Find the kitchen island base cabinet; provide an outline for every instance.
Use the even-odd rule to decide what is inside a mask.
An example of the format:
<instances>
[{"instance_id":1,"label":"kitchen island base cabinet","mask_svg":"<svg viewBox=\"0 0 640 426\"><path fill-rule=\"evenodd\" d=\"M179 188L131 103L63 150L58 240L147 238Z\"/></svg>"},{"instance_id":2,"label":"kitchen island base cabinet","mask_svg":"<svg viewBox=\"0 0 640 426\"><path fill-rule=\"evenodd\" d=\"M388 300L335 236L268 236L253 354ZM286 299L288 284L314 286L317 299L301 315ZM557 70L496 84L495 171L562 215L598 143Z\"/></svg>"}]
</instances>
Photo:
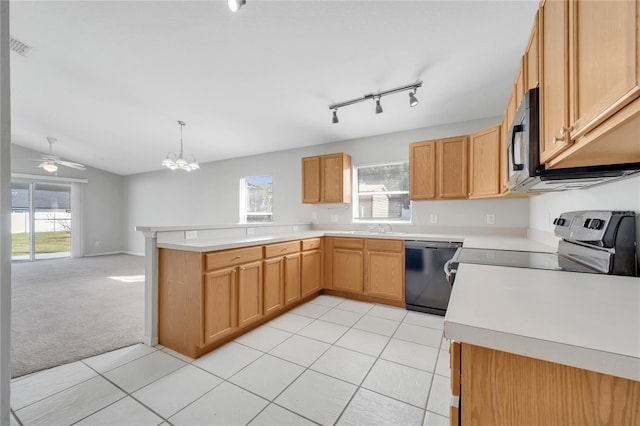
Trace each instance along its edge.
<instances>
[{"instance_id":1,"label":"kitchen island base cabinet","mask_svg":"<svg viewBox=\"0 0 640 426\"><path fill-rule=\"evenodd\" d=\"M242 328L260 319L263 315L263 292L262 261L252 262L238 267L238 303L237 301L238 310L237 314L238 320L238 327Z\"/></svg>"},{"instance_id":2,"label":"kitchen island base cabinet","mask_svg":"<svg viewBox=\"0 0 640 426\"><path fill-rule=\"evenodd\" d=\"M203 289L203 305L204 309L203 316L203 338L201 344L204 345L211 343L231 333L238 327L236 307L237 307L236 294L237 273L236 268L229 268L205 274ZM166 341L162 344L166 345Z\"/></svg>"},{"instance_id":3,"label":"kitchen island base cabinet","mask_svg":"<svg viewBox=\"0 0 640 426\"><path fill-rule=\"evenodd\" d=\"M581 426L600 425L623 426L640 424L640 382L630 380L541 360L463 343L460 350L461 366L457 374L460 378L461 396L460 401L462 425L510 425ZM452 370L452 388L456 373Z\"/></svg>"}]
</instances>

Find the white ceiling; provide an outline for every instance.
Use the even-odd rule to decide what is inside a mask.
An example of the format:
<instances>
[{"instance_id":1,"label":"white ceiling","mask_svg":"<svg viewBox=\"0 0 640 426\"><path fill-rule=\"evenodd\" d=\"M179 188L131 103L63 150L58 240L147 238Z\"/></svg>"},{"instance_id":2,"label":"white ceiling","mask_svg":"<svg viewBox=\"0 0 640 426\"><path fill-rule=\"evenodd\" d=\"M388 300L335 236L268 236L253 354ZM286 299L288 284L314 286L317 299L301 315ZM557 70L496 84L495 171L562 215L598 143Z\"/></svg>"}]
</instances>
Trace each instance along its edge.
<instances>
[{"instance_id":1,"label":"white ceiling","mask_svg":"<svg viewBox=\"0 0 640 426\"><path fill-rule=\"evenodd\" d=\"M251 0L237 13L230 12L225 1L15 1L11 2L11 36L34 47L28 58L11 53L12 139L15 144L46 152L46 135L59 139L53 149L64 158L123 175L161 169L160 163L168 151L179 150L179 119L187 122L184 132L185 153L194 155L200 163L498 115L502 115L539 1L285 1ZM418 81L425 81L417 95L421 103L413 109L408 107L408 91L382 98L383 114L375 115L373 100L340 109L340 124L332 124L328 105Z\"/></svg>"}]
</instances>

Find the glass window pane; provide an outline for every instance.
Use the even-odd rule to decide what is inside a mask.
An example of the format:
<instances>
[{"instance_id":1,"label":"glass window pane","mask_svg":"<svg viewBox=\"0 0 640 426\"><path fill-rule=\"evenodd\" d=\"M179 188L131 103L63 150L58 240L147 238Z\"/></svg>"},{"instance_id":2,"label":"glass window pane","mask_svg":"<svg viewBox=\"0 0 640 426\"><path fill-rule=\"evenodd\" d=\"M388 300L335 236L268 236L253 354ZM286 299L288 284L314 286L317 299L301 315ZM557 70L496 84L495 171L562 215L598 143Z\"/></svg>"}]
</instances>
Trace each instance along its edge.
<instances>
[{"instance_id":1,"label":"glass window pane","mask_svg":"<svg viewBox=\"0 0 640 426\"><path fill-rule=\"evenodd\" d=\"M391 220L406 221L410 220L410 203L408 194L389 195L383 194L360 194L358 198L359 210L357 219L364 220L382 220L389 221Z\"/></svg>"},{"instance_id":2,"label":"glass window pane","mask_svg":"<svg viewBox=\"0 0 640 426\"><path fill-rule=\"evenodd\" d=\"M358 190L360 193L367 192L395 191L408 191L409 187L408 163L400 163L384 165L362 167L358 168Z\"/></svg>"},{"instance_id":3,"label":"glass window pane","mask_svg":"<svg viewBox=\"0 0 640 426\"><path fill-rule=\"evenodd\" d=\"M273 197L272 176L261 176L259 177L250 177L244 178L243 191L245 192L241 196L244 200L241 213L241 221L249 223L264 222L272 222Z\"/></svg>"}]
</instances>

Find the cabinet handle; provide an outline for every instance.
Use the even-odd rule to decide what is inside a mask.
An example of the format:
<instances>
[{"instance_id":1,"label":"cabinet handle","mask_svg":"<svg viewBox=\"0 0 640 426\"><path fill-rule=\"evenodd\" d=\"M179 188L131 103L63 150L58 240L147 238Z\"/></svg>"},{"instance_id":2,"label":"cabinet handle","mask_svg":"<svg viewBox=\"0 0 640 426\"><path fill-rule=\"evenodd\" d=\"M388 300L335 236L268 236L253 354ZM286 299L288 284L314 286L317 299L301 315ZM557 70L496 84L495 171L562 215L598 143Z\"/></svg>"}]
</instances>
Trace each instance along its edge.
<instances>
[{"instance_id":1,"label":"cabinet handle","mask_svg":"<svg viewBox=\"0 0 640 426\"><path fill-rule=\"evenodd\" d=\"M566 139L563 137L554 137L553 140L553 144L557 144L556 143L564 141Z\"/></svg>"},{"instance_id":2,"label":"cabinet handle","mask_svg":"<svg viewBox=\"0 0 640 426\"><path fill-rule=\"evenodd\" d=\"M281 252L286 252L287 250L287 248L283 248L282 247Z\"/></svg>"},{"instance_id":3,"label":"cabinet handle","mask_svg":"<svg viewBox=\"0 0 640 426\"><path fill-rule=\"evenodd\" d=\"M233 258L235 259L239 259L243 256L240 255L237 255Z\"/></svg>"}]
</instances>

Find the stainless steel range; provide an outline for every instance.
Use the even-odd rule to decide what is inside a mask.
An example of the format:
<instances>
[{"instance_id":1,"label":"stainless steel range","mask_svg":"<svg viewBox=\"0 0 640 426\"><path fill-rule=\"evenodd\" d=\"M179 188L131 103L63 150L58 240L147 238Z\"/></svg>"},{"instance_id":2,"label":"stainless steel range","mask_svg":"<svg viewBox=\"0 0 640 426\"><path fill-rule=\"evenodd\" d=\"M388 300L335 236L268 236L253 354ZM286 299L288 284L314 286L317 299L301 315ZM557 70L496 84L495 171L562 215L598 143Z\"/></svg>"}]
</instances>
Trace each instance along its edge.
<instances>
[{"instance_id":1,"label":"stainless steel range","mask_svg":"<svg viewBox=\"0 0 640 426\"><path fill-rule=\"evenodd\" d=\"M636 213L627 211L575 211L562 214L554 220L555 227L554 234L563 239L559 241L557 253L533 252L524 251L460 248L445 268L445 273L452 284L458 264L465 263L552 270L630 276L638 276L638 267L636 245Z\"/></svg>"}]
</instances>

